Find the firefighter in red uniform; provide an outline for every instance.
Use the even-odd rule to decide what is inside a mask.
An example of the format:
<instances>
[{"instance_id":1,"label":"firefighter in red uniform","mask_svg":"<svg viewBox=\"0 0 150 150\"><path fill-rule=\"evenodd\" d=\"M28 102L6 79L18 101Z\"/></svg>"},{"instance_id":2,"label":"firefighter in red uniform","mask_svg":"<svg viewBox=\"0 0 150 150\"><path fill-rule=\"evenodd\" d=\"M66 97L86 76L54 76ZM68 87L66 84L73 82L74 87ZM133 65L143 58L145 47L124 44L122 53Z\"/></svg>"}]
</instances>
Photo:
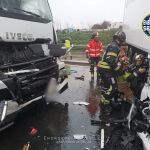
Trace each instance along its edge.
<instances>
[{"instance_id":1,"label":"firefighter in red uniform","mask_svg":"<svg viewBox=\"0 0 150 150\"><path fill-rule=\"evenodd\" d=\"M94 67L96 64L96 67L100 59L101 54L102 56L103 50L103 45L101 41L99 40L99 36L98 32L94 32L92 35L91 39L88 43L86 47L86 54L89 59L90 65L91 78L93 81L94 77Z\"/></svg>"}]
</instances>

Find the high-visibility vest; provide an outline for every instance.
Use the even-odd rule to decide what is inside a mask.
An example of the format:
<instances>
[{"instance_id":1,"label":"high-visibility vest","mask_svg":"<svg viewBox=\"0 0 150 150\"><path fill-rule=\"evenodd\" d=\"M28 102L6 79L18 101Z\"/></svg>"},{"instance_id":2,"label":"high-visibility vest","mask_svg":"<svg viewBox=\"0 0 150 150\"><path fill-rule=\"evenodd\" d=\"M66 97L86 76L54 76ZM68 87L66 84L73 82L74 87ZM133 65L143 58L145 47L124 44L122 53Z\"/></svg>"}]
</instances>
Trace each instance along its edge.
<instances>
[{"instance_id":1,"label":"high-visibility vest","mask_svg":"<svg viewBox=\"0 0 150 150\"><path fill-rule=\"evenodd\" d=\"M97 67L105 69L109 69L110 71L111 67L107 62L103 61L99 61L98 65L97 66ZM115 67L114 71L118 71L120 68L120 66L116 66L116 69Z\"/></svg>"},{"instance_id":2,"label":"high-visibility vest","mask_svg":"<svg viewBox=\"0 0 150 150\"><path fill-rule=\"evenodd\" d=\"M65 40L65 48L69 49L71 46L71 44L70 40Z\"/></svg>"},{"instance_id":3,"label":"high-visibility vest","mask_svg":"<svg viewBox=\"0 0 150 150\"><path fill-rule=\"evenodd\" d=\"M107 69L111 69L107 62L101 61L100 60L97 66L101 68Z\"/></svg>"},{"instance_id":4,"label":"high-visibility vest","mask_svg":"<svg viewBox=\"0 0 150 150\"><path fill-rule=\"evenodd\" d=\"M119 82L123 81L127 81L127 78L132 74L130 72L126 71L125 71L123 75L118 77L117 78L117 79Z\"/></svg>"}]
</instances>

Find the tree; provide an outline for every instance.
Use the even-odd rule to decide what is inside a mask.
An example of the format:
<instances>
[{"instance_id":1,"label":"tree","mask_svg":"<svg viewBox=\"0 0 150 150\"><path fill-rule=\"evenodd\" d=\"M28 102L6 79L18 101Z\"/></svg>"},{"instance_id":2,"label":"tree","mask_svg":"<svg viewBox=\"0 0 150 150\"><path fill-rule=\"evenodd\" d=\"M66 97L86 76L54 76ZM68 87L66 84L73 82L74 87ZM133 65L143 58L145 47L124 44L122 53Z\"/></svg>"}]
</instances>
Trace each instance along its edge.
<instances>
[{"instance_id":1,"label":"tree","mask_svg":"<svg viewBox=\"0 0 150 150\"><path fill-rule=\"evenodd\" d=\"M102 29L101 25L99 24L94 24L92 27L92 29Z\"/></svg>"},{"instance_id":2,"label":"tree","mask_svg":"<svg viewBox=\"0 0 150 150\"><path fill-rule=\"evenodd\" d=\"M108 27L112 24L108 21L104 21L101 25L102 29L108 29Z\"/></svg>"},{"instance_id":3,"label":"tree","mask_svg":"<svg viewBox=\"0 0 150 150\"><path fill-rule=\"evenodd\" d=\"M109 21L104 21L100 24L94 24L92 27L93 30L100 29L108 29L108 27L112 25L111 24Z\"/></svg>"}]
</instances>

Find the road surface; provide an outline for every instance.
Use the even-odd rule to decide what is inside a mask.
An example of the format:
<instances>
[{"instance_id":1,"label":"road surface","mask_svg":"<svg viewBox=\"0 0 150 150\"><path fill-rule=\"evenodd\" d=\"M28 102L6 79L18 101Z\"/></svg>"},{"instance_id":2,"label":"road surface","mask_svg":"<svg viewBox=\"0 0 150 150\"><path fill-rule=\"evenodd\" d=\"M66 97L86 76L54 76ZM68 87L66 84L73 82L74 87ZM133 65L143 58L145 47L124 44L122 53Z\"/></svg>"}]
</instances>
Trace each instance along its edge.
<instances>
[{"instance_id":1,"label":"road surface","mask_svg":"<svg viewBox=\"0 0 150 150\"><path fill-rule=\"evenodd\" d=\"M0 150L22 150L24 145L29 142L30 144L30 149L35 150L96 150L100 150L100 126L91 126L91 119L99 120L99 93L95 84L90 81L90 74L88 66L71 66L71 75L69 75L69 88L65 92L60 95L56 96L48 107L42 106L42 103L36 108L20 117L16 122L14 126L4 131L0 135ZM86 102L91 103L87 106L81 105L74 105L73 102ZM29 133L33 128L37 130L36 134L32 136ZM85 80L76 80L75 77L79 77L83 75ZM83 136L83 139L77 140L78 136Z\"/></svg>"}]
</instances>

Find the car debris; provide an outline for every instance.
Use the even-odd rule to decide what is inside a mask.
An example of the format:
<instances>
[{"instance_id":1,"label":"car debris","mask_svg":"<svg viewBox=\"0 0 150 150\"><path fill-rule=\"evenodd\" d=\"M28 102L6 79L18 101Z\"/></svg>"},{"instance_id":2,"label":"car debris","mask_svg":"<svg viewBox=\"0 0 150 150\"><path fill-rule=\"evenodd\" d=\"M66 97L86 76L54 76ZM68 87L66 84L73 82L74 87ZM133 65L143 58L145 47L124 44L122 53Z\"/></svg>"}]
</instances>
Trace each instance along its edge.
<instances>
[{"instance_id":1,"label":"car debris","mask_svg":"<svg viewBox=\"0 0 150 150\"><path fill-rule=\"evenodd\" d=\"M70 70L71 73L77 73L79 71L74 70Z\"/></svg>"},{"instance_id":2,"label":"car debris","mask_svg":"<svg viewBox=\"0 0 150 150\"><path fill-rule=\"evenodd\" d=\"M74 105L81 105L88 106L90 104L87 102L73 102Z\"/></svg>"},{"instance_id":3,"label":"car debris","mask_svg":"<svg viewBox=\"0 0 150 150\"><path fill-rule=\"evenodd\" d=\"M38 130L37 129L33 127L33 129L32 127L29 133L30 136L33 136L37 134Z\"/></svg>"},{"instance_id":4,"label":"car debris","mask_svg":"<svg viewBox=\"0 0 150 150\"><path fill-rule=\"evenodd\" d=\"M75 77L76 80L80 80L84 81L84 76L82 75L83 76Z\"/></svg>"},{"instance_id":5,"label":"car debris","mask_svg":"<svg viewBox=\"0 0 150 150\"><path fill-rule=\"evenodd\" d=\"M107 123L106 126L109 127L110 127L110 123Z\"/></svg>"},{"instance_id":6,"label":"car debris","mask_svg":"<svg viewBox=\"0 0 150 150\"><path fill-rule=\"evenodd\" d=\"M86 135L76 134L77 135L73 135L74 139L79 140L81 140L86 139Z\"/></svg>"}]
</instances>

